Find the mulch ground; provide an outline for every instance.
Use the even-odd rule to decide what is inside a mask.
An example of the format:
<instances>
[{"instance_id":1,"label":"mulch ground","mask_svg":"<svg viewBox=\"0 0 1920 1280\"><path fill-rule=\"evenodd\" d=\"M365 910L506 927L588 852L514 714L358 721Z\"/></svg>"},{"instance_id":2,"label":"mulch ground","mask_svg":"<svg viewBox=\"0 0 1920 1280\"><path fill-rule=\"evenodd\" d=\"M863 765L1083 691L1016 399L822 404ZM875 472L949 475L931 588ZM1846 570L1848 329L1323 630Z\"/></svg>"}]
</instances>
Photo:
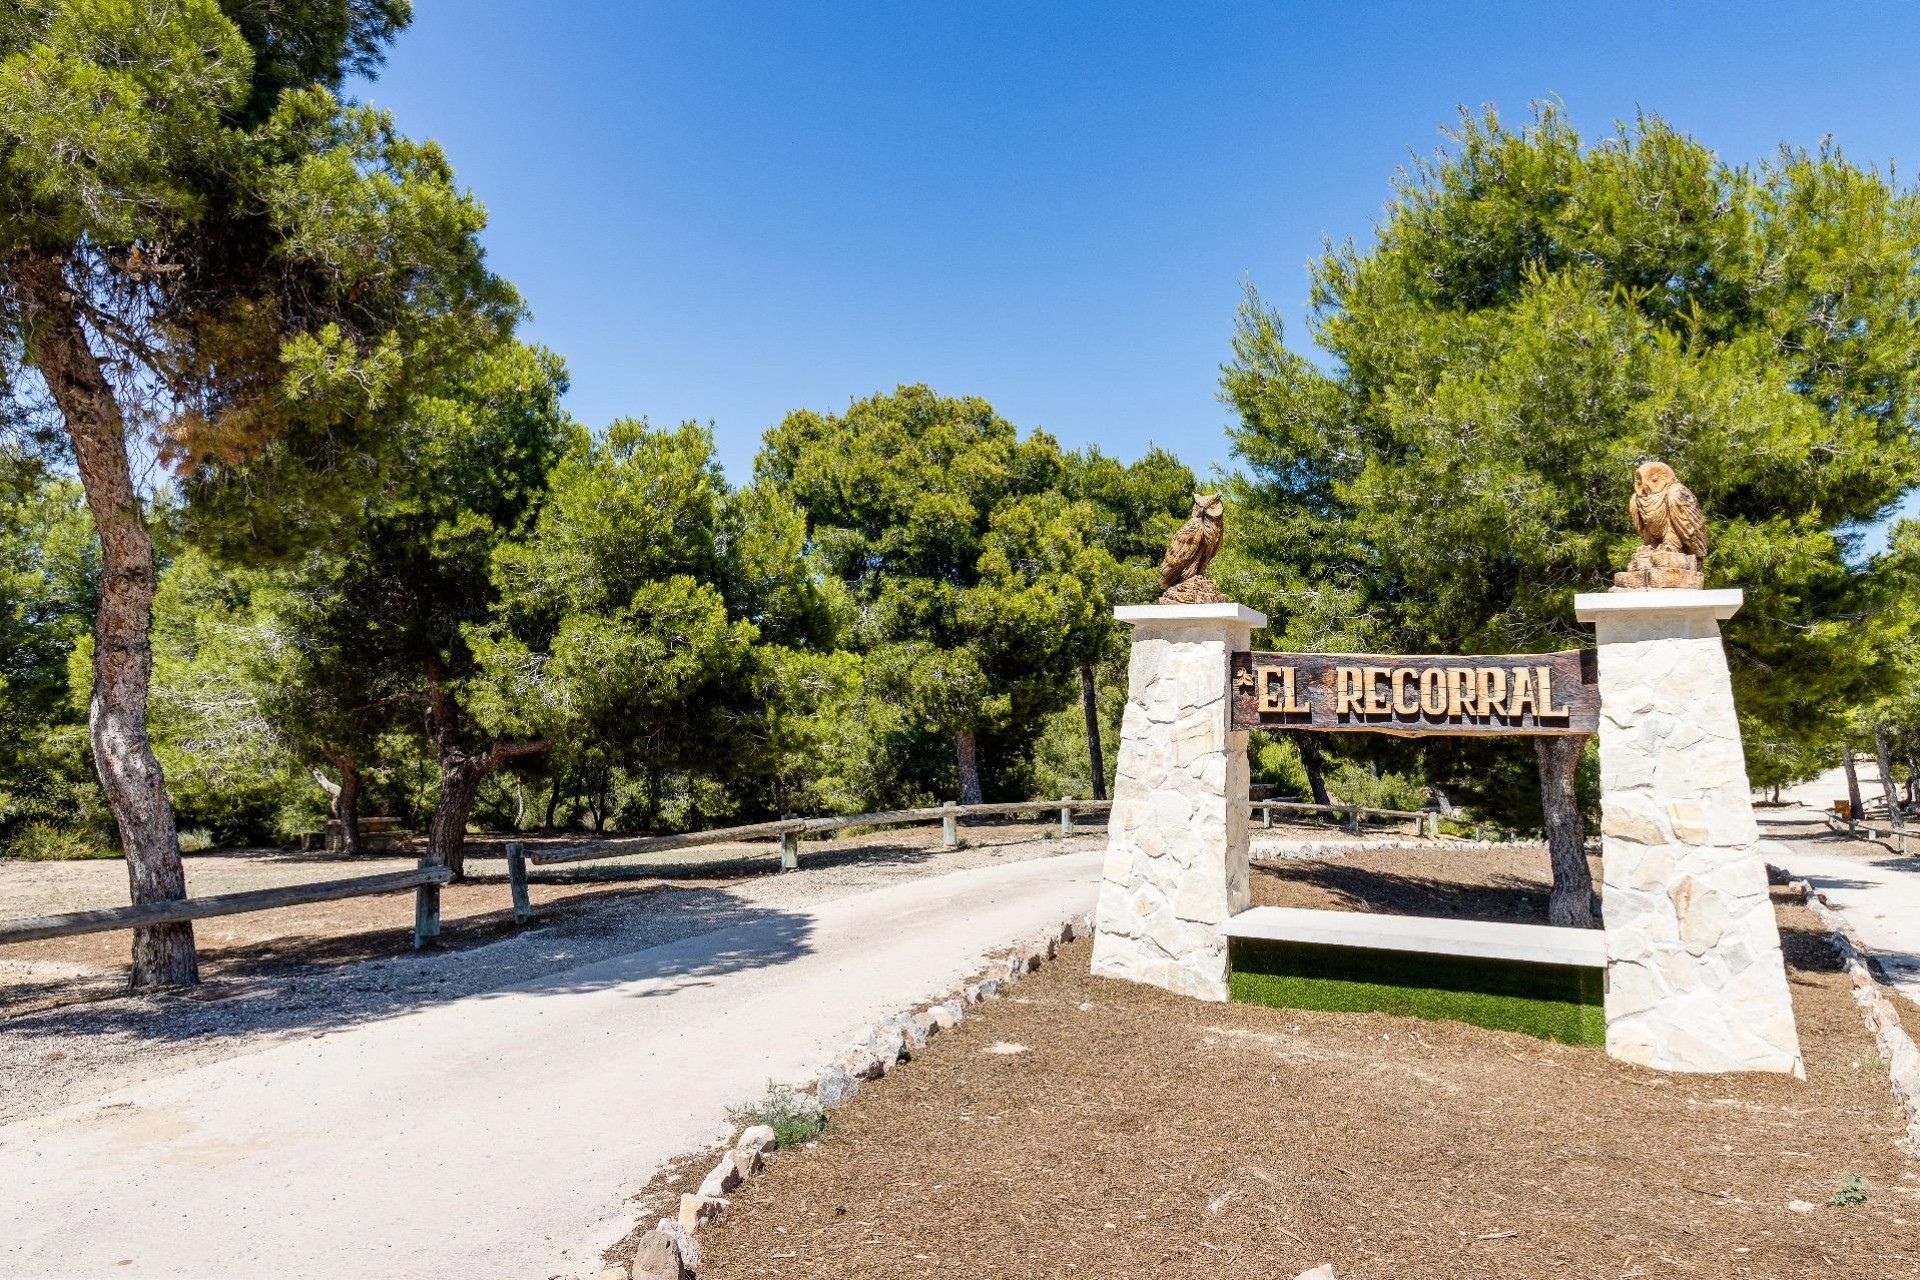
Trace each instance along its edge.
<instances>
[{"instance_id":1,"label":"mulch ground","mask_svg":"<svg viewBox=\"0 0 1920 1280\"><path fill-rule=\"evenodd\" d=\"M1837 963L1810 913L1779 894L1779 909L1808 1077L1666 1075L1614 1063L1601 1052L1450 1023L1201 1003L1088 974L1089 945L1082 941L839 1109L816 1145L779 1153L702 1235L702 1280L742 1277L1283 1277L1332 1261L1340 1280L1461 1280L1465 1277L1842 1277L1864 1280L1920 1275L1920 1166L1894 1147L1904 1123ZM1323 906L1423 902L1516 919L1512 898L1496 913L1475 892L1532 895L1544 917L1543 867L1499 850L1410 868L1408 854L1365 855L1256 871L1256 901ZM1842 1208L1827 1203L1849 1172L1866 1179L1867 1202Z\"/></svg>"}]
</instances>

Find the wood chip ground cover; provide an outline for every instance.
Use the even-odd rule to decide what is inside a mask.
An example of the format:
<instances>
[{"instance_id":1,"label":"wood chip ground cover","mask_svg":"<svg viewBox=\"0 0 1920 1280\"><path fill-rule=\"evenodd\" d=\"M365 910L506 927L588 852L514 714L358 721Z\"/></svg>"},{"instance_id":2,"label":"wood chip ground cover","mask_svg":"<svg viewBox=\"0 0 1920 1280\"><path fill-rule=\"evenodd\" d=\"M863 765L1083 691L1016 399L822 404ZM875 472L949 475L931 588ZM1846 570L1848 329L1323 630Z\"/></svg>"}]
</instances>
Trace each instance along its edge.
<instances>
[{"instance_id":1,"label":"wood chip ground cover","mask_svg":"<svg viewBox=\"0 0 1920 1280\"><path fill-rule=\"evenodd\" d=\"M1612 1062L1602 1052L1450 1023L1197 1002L1087 974L1088 945L1082 941L842 1107L816 1146L779 1154L702 1236L702 1280L742 1277L1287 1277L1329 1261L1343 1280L1497 1277L1898 1277L1920 1275L1920 1165L1894 1148L1903 1122L1834 956L1809 912L1776 894L1809 1078L1662 1075ZM1545 897L1530 856L1499 851L1450 862L1389 853L1256 870L1256 900L1323 906L1414 901L1512 920L1517 900ZM1826 1203L1850 1172L1865 1179L1867 1202L1847 1208ZM1492 883L1506 907L1490 912L1480 887Z\"/></svg>"}]
</instances>

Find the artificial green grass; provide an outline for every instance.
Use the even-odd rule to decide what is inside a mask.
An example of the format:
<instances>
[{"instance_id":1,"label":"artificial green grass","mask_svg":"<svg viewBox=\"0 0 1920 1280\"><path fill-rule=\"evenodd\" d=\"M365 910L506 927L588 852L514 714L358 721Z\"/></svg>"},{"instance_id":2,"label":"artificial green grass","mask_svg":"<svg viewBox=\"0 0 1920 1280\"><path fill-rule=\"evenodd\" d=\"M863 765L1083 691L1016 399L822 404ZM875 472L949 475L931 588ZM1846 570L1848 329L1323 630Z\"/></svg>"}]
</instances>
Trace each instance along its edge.
<instances>
[{"instance_id":1,"label":"artificial green grass","mask_svg":"<svg viewBox=\"0 0 1920 1280\"><path fill-rule=\"evenodd\" d=\"M1451 1020L1573 1044L1604 1044L1604 971L1594 967L1555 965L1316 944L1237 938L1229 940L1230 994L1234 1000L1277 1007L1346 1012L1378 1012L1436 1020Z\"/></svg>"}]
</instances>

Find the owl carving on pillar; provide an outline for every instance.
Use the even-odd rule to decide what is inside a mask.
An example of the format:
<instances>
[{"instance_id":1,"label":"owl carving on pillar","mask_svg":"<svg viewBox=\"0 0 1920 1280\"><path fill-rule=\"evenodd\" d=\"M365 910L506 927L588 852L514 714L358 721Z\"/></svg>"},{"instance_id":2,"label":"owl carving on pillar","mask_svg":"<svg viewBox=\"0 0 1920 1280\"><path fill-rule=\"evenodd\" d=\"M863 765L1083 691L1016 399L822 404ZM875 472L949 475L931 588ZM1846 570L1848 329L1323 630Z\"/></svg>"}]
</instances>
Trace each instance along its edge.
<instances>
[{"instance_id":1,"label":"owl carving on pillar","mask_svg":"<svg viewBox=\"0 0 1920 1280\"><path fill-rule=\"evenodd\" d=\"M1195 494L1190 516L1172 538L1160 569L1160 604L1225 603L1227 598L1220 594L1206 571L1221 545L1223 534L1223 504L1219 493Z\"/></svg>"},{"instance_id":2,"label":"owl carving on pillar","mask_svg":"<svg viewBox=\"0 0 1920 1280\"><path fill-rule=\"evenodd\" d=\"M1615 589L1700 588L1704 581L1700 567L1709 547L1704 515L1697 499L1665 462L1649 461L1636 468L1630 514L1641 541L1625 572L1615 574Z\"/></svg>"}]
</instances>

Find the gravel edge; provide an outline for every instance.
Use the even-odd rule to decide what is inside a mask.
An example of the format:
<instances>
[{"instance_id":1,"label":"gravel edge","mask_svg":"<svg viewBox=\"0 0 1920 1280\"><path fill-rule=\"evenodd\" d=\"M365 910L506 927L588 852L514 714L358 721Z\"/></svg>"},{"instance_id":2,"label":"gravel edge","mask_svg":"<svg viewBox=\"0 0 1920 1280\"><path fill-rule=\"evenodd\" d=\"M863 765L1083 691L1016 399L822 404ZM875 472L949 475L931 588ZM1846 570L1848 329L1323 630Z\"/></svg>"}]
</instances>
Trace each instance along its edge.
<instances>
[{"instance_id":1,"label":"gravel edge","mask_svg":"<svg viewBox=\"0 0 1920 1280\"><path fill-rule=\"evenodd\" d=\"M1013 945L1007 952L990 957L982 968L943 998L921 1008L890 1014L816 1071L812 1079L788 1086L786 1092L823 1115L857 1094L863 1082L883 1077L934 1036L964 1020L968 1008L997 997L1011 985L1057 957L1059 945L1093 935L1093 913L1082 913ZM677 1216L663 1219L640 1237L631 1260L606 1265L595 1280L682 1280L696 1272L701 1259L696 1232L728 1209L730 1193L761 1170L763 1153L778 1147L770 1127L753 1124L741 1130L696 1192L681 1194Z\"/></svg>"},{"instance_id":2,"label":"gravel edge","mask_svg":"<svg viewBox=\"0 0 1920 1280\"><path fill-rule=\"evenodd\" d=\"M1769 878L1799 895L1829 932L1829 939L1841 955L1851 983L1851 994L1886 1063L1892 1093L1901 1103L1908 1120L1905 1137L1896 1144L1911 1155L1920 1155L1920 1048L1902 1026L1897 1008L1888 998L1872 967L1870 956L1855 944L1839 914L1830 907L1821 893L1804 879L1791 879L1777 867L1768 866Z\"/></svg>"}]
</instances>

